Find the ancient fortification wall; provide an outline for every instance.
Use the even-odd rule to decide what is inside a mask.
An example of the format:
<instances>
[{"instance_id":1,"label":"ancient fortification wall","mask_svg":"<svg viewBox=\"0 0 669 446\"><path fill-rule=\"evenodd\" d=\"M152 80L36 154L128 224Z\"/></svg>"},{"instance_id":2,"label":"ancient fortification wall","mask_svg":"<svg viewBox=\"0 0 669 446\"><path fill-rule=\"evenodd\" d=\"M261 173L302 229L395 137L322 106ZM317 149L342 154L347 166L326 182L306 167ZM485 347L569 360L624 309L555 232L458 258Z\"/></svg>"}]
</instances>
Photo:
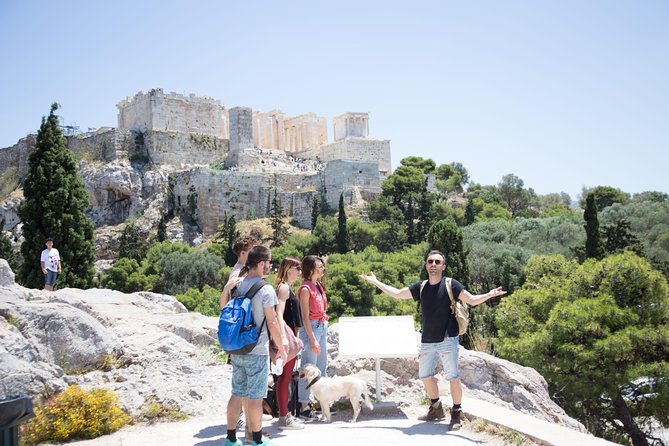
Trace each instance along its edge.
<instances>
[{"instance_id":1,"label":"ancient fortification wall","mask_svg":"<svg viewBox=\"0 0 669 446\"><path fill-rule=\"evenodd\" d=\"M101 128L94 132L67 137L67 144L69 149L82 158L107 162L111 162L119 158L123 159L128 158L128 154L134 149L136 142L136 136L132 131L128 130L109 128Z\"/></svg>"},{"instance_id":2,"label":"ancient fortification wall","mask_svg":"<svg viewBox=\"0 0 669 446\"><path fill-rule=\"evenodd\" d=\"M152 163L159 165L172 165L179 168L191 165L207 165L224 162L229 150L229 140L210 135L191 133L152 131L147 131L143 135L144 152ZM143 153L138 146L137 153Z\"/></svg>"},{"instance_id":3,"label":"ancient fortification wall","mask_svg":"<svg viewBox=\"0 0 669 446\"><path fill-rule=\"evenodd\" d=\"M225 139L229 138L227 121L228 117L224 107L217 100L207 97L192 95L186 96L174 93L165 94L162 89L154 89L146 93L141 92L118 103L118 128L139 131L152 130L174 132L188 132L216 136Z\"/></svg>"},{"instance_id":4,"label":"ancient fortification wall","mask_svg":"<svg viewBox=\"0 0 669 446\"><path fill-rule=\"evenodd\" d=\"M306 228L310 227L312 203L313 197L325 188L327 201L332 208L337 208L341 191L349 204L353 198L353 190L358 189L364 198L368 199L381 192L376 163L364 163L349 161L336 161L329 164L322 171L308 175L300 173L278 173L270 174L258 172L219 170L204 168L198 168L185 172L175 173L173 183L173 206L180 213L189 215L192 211L189 207L189 195L196 199L197 207L196 221L204 233L211 234L224 222L225 216L233 215L238 219L266 218L270 211L270 205L275 189L278 194L285 214L292 217L296 225Z\"/></svg>"}]
</instances>

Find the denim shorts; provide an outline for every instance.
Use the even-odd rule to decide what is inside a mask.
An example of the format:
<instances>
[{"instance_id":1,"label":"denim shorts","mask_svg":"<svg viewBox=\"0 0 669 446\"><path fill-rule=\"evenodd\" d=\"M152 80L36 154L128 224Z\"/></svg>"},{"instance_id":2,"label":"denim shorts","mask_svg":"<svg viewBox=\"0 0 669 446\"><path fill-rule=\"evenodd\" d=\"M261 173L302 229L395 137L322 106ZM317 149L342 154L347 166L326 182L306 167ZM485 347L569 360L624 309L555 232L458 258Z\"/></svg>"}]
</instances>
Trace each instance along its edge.
<instances>
[{"instance_id":1,"label":"denim shorts","mask_svg":"<svg viewBox=\"0 0 669 446\"><path fill-rule=\"evenodd\" d=\"M45 276L45 284L51 286L55 285L58 274L58 272L47 269L47 273Z\"/></svg>"},{"instance_id":2,"label":"denim shorts","mask_svg":"<svg viewBox=\"0 0 669 446\"><path fill-rule=\"evenodd\" d=\"M247 397L253 400L267 397L269 369L269 356L248 354L244 355L236 355L230 355L233 370L232 377L232 395L238 397Z\"/></svg>"},{"instance_id":3,"label":"denim shorts","mask_svg":"<svg viewBox=\"0 0 669 446\"><path fill-rule=\"evenodd\" d=\"M459 337L446 337L442 342L436 343L421 343L419 358L419 379L434 377L436 373L437 362L441 361L443 369L444 378L447 380L454 380L459 378L458 358L459 348Z\"/></svg>"}]
</instances>

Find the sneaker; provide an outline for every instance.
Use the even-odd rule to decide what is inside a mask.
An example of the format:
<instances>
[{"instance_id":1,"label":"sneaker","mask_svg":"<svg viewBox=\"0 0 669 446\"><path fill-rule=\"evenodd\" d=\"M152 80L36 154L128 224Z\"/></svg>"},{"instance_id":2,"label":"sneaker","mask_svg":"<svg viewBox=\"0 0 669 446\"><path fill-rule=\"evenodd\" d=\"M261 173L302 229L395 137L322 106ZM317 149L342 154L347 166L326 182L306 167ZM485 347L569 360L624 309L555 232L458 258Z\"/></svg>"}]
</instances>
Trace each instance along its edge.
<instances>
[{"instance_id":1,"label":"sneaker","mask_svg":"<svg viewBox=\"0 0 669 446\"><path fill-rule=\"evenodd\" d=\"M317 420L316 416L311 409L304 409L306 410L300 412L299 414L299 418L305 422L311 422Z\"/></svg>"},{"instance_id":2,"label":"sneaker","mask_svg":"<svg viewBox=\"0 0 669 446\"><path fill-rule=\"evenodd\" d=\"M451 415L451 419L449 423L449 430L457 430L461 428L462 424L461 419L461 415L462 411L460 410L451 410L450 415Z\"/></svg>"},{"instance_id":3,"label":"sneaker","mask_svg":"<svg viewBox=\"0 0 669 446\"><path fill-rule=\"evenodd\" d=\"M335 415L337 414L337 410L332 406L330 406L330 415ZM318 407L318 408L314 410L314 414L317 415L323 414L322 413L322 411L320 407Z\"/></svg>"},{"instance_id":4,"label":"sneaker","mask_svg":"<svg viewBox=\"0 0 669 446\"><path fill-rule=\"evenodd\" d=\"M239 439L238 439L234 442L232 442L226 438L224 445L225 446L243 446L243 442Z\"/></svg>"},{"instance_id":5,"label":"sneaker","mask_svg":"<svg viewBox=\"0 0 669 446\"><path fill-rule=\"evenodd\" d=\"M260 445L254 441L251 441L251 446L261 446L259 445L268 446L276 446L274 442L273 444L268 438L263 435L261 440L262 442Z\"/></svg>"},{"instance_id":6,"label":"sneaker","mask_svg":"<svg viewBox=\"0 0 669 446\"><path fill-rule=\"evenodd\" d=\"M278 427L282 429L289 430L295 430L304 429L304 425L302 421L289 415L285 416L280 416L278 422Z\"/></svg>"},{"instance_id":7,"label":"sneaker","mask_svg":"<svg viewBox=\"0 0 669 446\"><path fill-rule=\"evenodd\" d=\"M270 414L264 413L262 415L262 421L272 421L274 417Z\"/></svg>"},{"instance_id":8,"label":"sneaker","mask_svg":"<svg viewBox=\"0 0 669 446\"><path fill-rule=\"evenodd\" d=\"M237 422L237 428L240 429L244 429L245 425L245 417L243 411L240 414L240 415Z\"/></svg>"},{"instance_id":9,"label":"sneaker","mask_svg":"<svg viewBox=\"0 0 669 446\"><path fill-rule=\"evenodd\" d=\"M445 419L445 415L441 401L438 401L437 403L430 405L427 414L418 418L419 420L424 421L432 421L441 420Z\"/></svg>"}]
</instances>

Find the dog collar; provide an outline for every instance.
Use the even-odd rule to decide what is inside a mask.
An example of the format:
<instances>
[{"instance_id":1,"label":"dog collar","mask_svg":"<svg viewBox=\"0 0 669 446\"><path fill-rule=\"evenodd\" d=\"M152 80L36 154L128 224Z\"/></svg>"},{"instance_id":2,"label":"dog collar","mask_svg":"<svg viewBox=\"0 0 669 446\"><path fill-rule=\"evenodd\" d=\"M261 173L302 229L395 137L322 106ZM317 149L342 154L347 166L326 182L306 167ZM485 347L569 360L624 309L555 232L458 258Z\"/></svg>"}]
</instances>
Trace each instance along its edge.
<instances>
[{"instance_id":1,"label":"dog collar","mask_svg":"<svg viewBox=\"0 0 669 446\"><path fill-rule=\"evenodd\" d=\"M307 385L306 389L308 389L314 384L322 377L320 375L315 378Z\"/></svg>"}]
</instances>

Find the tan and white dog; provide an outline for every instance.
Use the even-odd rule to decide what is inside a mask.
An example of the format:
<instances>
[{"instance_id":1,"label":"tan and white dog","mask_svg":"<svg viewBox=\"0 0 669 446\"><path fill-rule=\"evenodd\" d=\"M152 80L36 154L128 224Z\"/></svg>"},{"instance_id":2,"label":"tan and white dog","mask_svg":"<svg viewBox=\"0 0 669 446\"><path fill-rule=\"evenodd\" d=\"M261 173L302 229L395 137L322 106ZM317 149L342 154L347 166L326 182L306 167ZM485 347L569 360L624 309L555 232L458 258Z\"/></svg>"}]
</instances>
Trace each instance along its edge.
<instances>
[{"instance_id":1,"label":"tan and white dog","mask_svg":"<svg viewBox=\"0 0 669 446\"><path fill-rule=\"evenodd\" d=\"M331 416L329 406L330 402L335 401L342 397L348 397L351 403L353 410L353 416L350 422L356 422L358 416L360 412L360 399L364 397L364 404L368 409L373 410L373 406L367 393L367 384L362 380L353 376L325 377L321 377L321 372L317 367L311 364L306 364L298 370L300 378L306 379L308 387L319 402L322 410L322 414L321 421L331 422Z\"/></svg>"}]
</instances>

